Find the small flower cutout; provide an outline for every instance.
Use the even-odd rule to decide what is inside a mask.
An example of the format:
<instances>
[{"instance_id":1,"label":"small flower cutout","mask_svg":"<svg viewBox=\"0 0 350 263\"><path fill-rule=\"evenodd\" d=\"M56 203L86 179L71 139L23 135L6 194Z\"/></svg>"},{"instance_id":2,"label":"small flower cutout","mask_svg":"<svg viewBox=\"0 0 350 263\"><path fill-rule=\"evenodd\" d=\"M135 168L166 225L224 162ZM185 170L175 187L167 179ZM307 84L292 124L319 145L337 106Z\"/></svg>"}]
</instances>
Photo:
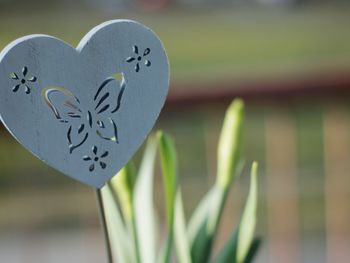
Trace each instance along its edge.
<instances>
[{"instance_id":1,"label":"small flower cutout","mask_svg":"<svg viewBox=\"0 0 350 263\"><path fill-rule=\"evenodd\" d=\"M139 72L140 70L140 65L144 64L145 66L150 67L151 65L151 61L145 58L145 57L149 55L151 51L150 48L146 48L141 55L140 53L139 55L139 50L138 46L134 45L133 47L133 51L135 55L132 57L128 57L126 60L126 62L130 63L136 61L135 67L134 68L136 72Z\"/></svg>"},{"instance_id":2,"label":"small flower cutout","mask_svg":"<svg viewBox=\"0 0 350 263\"><path fill-rule=\"evenodd\" d=\"M21 71L21 74L18 74L14 72L10 74L10 78L17 81L17 83L12 89L13 92L17 92L22 86L24 89L26 94L30 94L31 90L30 83L32 83L36 82L37 78L37 77L34 76L28 77L28 69L27 67L23 67Z\"/></svg>"},{"instance_id":3,"label":"small flower cutout","mask_svg":"<svg viewBox=\"0 0 350 263\"><path fill-rule=\"evenodd\" d=\"M86 161L90 161L91 163L89 167L89 171L91 172L94 171L95 167L95 164L99 164L102 169L104 169L107 167L106 163L101 160L108 156L108 151L106 151L101 155L99 157L98 153L98 149L97 146L93 146L92 149L93 155L91 156L83 156L83 160Z\"/></svg>"}]
</instances>

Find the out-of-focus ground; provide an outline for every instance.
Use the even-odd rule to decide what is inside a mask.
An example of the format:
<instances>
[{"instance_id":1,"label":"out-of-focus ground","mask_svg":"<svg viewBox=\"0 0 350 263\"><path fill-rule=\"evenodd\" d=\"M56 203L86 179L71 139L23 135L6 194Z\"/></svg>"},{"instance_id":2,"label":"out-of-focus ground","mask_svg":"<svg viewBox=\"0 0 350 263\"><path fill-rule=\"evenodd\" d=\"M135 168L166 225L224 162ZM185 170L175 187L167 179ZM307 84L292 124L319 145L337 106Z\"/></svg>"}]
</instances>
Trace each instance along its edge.
<instances>
[{"instance_id":1,"label":"out-of-focus ground","mask_svg":"<svg viewBox=\"0 0 350 263\"><path fill-rule=\"evenodd\" d=\"M184 193L186 211L188 216L215 178L216 146L224 112L230 97L214 96L216 101L196 99L209 90L210 94L221 94L225 82L225 94L245 94L243 82L254 82L254 88L251 92L259 95L246 97L245 158L247 167L254 159L260 162L260 188L258 234L264 238L257 262L350 262L350 208L347 203L350 196L350 128L349 93L345 87L338 93L336 77L328 92L320 94L317 87L322 85L324 76L343 76L342 86L350 74L350 5L328 2L291 6L258 5L200 6L174 6L151 12L118 9L106 11L76 4L70 8L49 2L33 6L23 1L12 6L0 0L0 49L13 40L21 36L34 33L51 34L75 46L87 31L96 25L108 19L125 18L137 20L152 28L163 40L171 65L171 88L169 102L165 107L156 126L171 134L175 138L180 164L180 183ZM102 233L100 229L94 191L52 170L23 149L5 130L0 129L0 262L103 262L105 258ZM247 168L236 183L228 204L218 241L217 248L225 241L228 232L237 222L241 207L246 196L248 184ZM164 215L161 193L161 181L158 175L156 198L160 214ZM312 89L289 84L312 75ZM182 103L180 98L188 98L189 93L194 104ZM279 83L271 90L270 86L275 80ZM292 93L300 88L307 92Z\"/></svg>"}]
</instances>

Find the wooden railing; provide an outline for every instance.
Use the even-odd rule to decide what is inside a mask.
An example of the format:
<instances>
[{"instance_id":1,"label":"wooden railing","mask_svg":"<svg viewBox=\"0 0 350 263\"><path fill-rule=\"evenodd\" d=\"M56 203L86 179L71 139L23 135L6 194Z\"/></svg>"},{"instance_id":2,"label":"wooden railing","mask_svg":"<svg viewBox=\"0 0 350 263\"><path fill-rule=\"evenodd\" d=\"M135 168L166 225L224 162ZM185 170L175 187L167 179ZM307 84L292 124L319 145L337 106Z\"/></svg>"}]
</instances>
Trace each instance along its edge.
<instances>
[{"instance_id":1,"label":"wooden railing","mask_svg":"<svg viewBox=\"0 0 350 263\"><path fill-rule=\"evenodd\" d=\"M259 218L258 222L267 222L261 226L264 240L259 262L293 263L298 262L350 262L350 250L347 246L350 242L350 175L350 108L348 104L350 92L350 71L336 73L318 74L310 76L263 80L231 81L199 84L173 85L160 120L166 119L170 122L180 115L185 116L187 111L199 111L205 108L208 113L220 106L223 110L234 97L242 97L247 103L247 109L254 108L256 112L263 111L261 131L264 151L264 156L261 162L260 193L264 219ZM205 137L210 140L205 148L208 159L206 165L210 174L215 173L215 146L219 123L211 116L205 118L206 124L201 126L211 129ZM317 127L306 128L309 133L300 140L300 125L308 125L308 120L301 122L296 118L295 109L314 104L320 105L317 115L322 117L317 121ZM322 229L326 236L318 245L305 245L306 220L313 224L316 216L322 217L323 224ZM316 145L322 156L320 167L310 174L301 162L300 152ZM303 207L304 198L308 204L315 194L321 196L322 200L315 201L319 215L312 210L306 212ZM88 203L89 193L73 190L81 200ZM202 177L192 185L191 199L200 185L199 181L204 182ZM231 209L227 221L228 227L232 227L233 213L239 213ZM26 213L26 220L35 224L37 218ZM186 173L182 179L190 185L193 180ZM83 218L93 217L92 212L86 210ZM72 211L68 210L55 213L73 215ZM308 140L315 136L314 130L319 137L309 144ZM3 224L8 224L10 220L3 217ZM228 207L237 207L237 204L230 203ZM311 179L311 185L303 185ZM49 193L44 199L50 200ZM38 198L45 193L39 192ZM250 117L249 112L247 116L248 122ZM57 194L58 198L63 194Z\"/></svg>"},{"instance_id":2,"label":"wooden railing","mask_svg":"<svg viewBox=\"0 0 350 263\"><path fill-rule=\"evenodd\" d=\"M183 84L175 84L171 85L169 97L166 104L167 108L183 106L186 108L199 104L212 103L218 103L228 102L235 97L241 97L247 100L261 101L266 99L273 100L277 103L282 100L283 102L293 99L312 98L310 99L321 98L331 98L329 97L342 98L350 93L350 69L340 72L323 72L311 74L291 76L278 78L279 77L265 78L254 78L250 80L245 79L232 81L202 82L204 83L199 82Z\"/></svg>"},{"instance_id":3,"label":"wooden railing","mask_svg":"<svg viewBox=\"0 0 350 263\"><path fill-rule=\"evenodd\" d=\"M265 171L266 177L261 178L266 186L264 197L266 201L267 215L266 247L268 256L260 262L292 263L299 262L350 262L350 204L350 113L350 71L334 73L325 73L279 79L242 81L238 82L197 83L173 87L165 109L171 111L194 109L203 105L228 104L234 97L240 97L247 101L247 106L258 105L267 105L270 109L264 118L265 154ZM321 119L319 132L322 139L318 142L323 151L323 161L318 170L323 172L312 182L316 185L310 189L301 184L311 176L301 170L299 151L298 124L293 112L298 105L308 105L316 104L321 105L320 110ZM325 237L320 246L315 244L315 251L304 251L314 246L303 244L305 226L303 222L313 217L312 212L303 212L302 205L302 192L312 190L325 199L317 204L322 207L320 212L324 223L324 230ZM306 143L303 148L314 147Z\"/></svg>"}]
</instances>

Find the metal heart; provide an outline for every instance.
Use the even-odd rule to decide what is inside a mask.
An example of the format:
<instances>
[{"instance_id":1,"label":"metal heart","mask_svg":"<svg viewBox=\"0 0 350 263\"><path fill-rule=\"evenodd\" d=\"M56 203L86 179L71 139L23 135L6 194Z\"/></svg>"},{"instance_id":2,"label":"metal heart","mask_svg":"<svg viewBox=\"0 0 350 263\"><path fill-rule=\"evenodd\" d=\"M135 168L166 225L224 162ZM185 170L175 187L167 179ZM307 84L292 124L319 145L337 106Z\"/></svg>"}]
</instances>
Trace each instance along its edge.
<instances>
[{"instance_id":1,"label":"metal heart","mask_svg":"<svg viewBox=\"0 0 350 263\"><path fill-rule=\"evenodd\" d=\"M0 116L3 123L12 135L25 147L43 161L65 174L83 183L99 188L109 180L125 165L140 146L152 128L166 99L169 83L169 66L165 51L159 39L151 30L136 22L125 20L116 20L104 23L91 30L82 40L77 49L54 37L43 35L32 35L21 38L13 42L4 49L0 55Z\"/></svg>"}]
</instances>

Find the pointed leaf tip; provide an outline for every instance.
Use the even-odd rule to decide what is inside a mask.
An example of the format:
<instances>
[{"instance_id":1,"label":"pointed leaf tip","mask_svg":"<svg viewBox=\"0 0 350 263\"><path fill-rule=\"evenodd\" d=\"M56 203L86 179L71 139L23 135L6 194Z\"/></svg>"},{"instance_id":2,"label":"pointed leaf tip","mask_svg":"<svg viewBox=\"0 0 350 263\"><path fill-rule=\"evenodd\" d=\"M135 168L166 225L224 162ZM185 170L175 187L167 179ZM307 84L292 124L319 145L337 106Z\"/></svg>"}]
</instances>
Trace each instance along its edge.
<instances>
[{"instance_id":1,"label":"pointed leaf tip","mask_svg":"<svg viewBox=\"0 0 350 263\"><path fill-rule=\"evenodd\" d=\"M243 130L244 108L244 102L240 99L235 99L230 105L227 110L225 116L223 125L219 141L218 152L218 170L217 174L218 176L217 181L220 187L228 188L236 175L238 170L241 158L242 136Z\"/></svg>"}]
</instances>

